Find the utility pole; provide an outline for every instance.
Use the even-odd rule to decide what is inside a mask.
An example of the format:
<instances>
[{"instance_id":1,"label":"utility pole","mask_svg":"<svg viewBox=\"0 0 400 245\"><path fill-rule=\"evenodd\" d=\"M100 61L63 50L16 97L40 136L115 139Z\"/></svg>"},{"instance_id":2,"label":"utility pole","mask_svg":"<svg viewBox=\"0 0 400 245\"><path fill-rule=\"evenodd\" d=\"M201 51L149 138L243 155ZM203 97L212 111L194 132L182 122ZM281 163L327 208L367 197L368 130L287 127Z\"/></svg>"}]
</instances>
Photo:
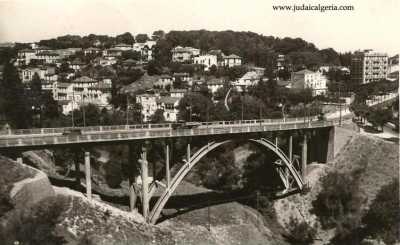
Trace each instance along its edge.
<instances>
[{"instance_id":1,"label":"utility pole","mask_svg":"<svg viewBox=\"0 0 400 245\"><path fill-rule=\"evenodd\" d=\"M72 88L73 97L72 104L72 110L71 117L72 123L72 127L75 127L74 122L74 113L75 101L74 88Z\"/></svg>"},{"instance_id":2,"label":"utility pole","mask_svg":"<svg viewBox=\"0 0 400 245\"><path fill-rule=\"evenodd\" d=\"M244 105L243 100L244 96L242 94L241 99L241 119L243 122L244 118Z\"/></svg>"},{"instance_id":3,"label":"utility pole","mask_svg":"<svg viewBox=\"0 0 400 245\"><path fill-rule=\"evenodd\" d=\"M208 203L207 208L208 222L208 230L211 231L211 224L210 209L210 202L208 198L207 200Z\"/></svg>"},{"instance_id":4,"label":"utility pole","mask_svg":"<svg viewBox=\"0 0 400 245\"><path fill-rule=\"evenodd\" d=\"M84 95L85 94L82 94L82 105L83 119L83 126L85 127L86 126L85 111Z\"/></svg>"},{"instance_id":5,"label":"utility pole","mask_svg":"<svg viewBox=\"0 0 400 245\"><path fill-rule=\"evenodd\" d=\"M339 84L339 96L338 100L339 104L339 126L342 126L342 109L341 98L340 100L341 96L341 83L337 83Z\"/></svg>"},{"instance_id":6,"label":"utility pole","mask_svg":"<svg viewBox=\"0 0 400 245\"><path fill-rule=\"evenodd\" d=\"M126 125L129 125L129 105L130 107L129 102L129 98L127 93L126 96L126 104L127 102L126 107Z\"/></svg>"}]
</instances>

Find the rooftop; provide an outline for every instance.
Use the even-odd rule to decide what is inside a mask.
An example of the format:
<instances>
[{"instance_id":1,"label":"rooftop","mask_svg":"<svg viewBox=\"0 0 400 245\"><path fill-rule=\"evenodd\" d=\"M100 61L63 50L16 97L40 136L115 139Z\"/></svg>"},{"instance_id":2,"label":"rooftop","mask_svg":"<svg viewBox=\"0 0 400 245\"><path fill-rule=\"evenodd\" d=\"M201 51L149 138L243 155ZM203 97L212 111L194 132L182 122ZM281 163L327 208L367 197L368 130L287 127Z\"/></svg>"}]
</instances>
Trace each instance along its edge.
<instances>
[{"instance_id":1,"label":"rooftop","mask_svg":"<svg viewBox=\"0 0 400 245\"><path fill-rule=\"evenodd\" d=\"M97 81L93 79L86 76L82 76L82 77L77 78L74 80L72 81L75 83L90 83L97 82Z\"/></svg>"},{"instance_id":2,"label":"rooftop","mask_svg":"<svg viewBox=\"0 0 400 245\"><path fill-rule=\"evenodd\" d=\"M120 44L115 45L115 47L131 47L133 46L128 44L122 43L118 43Z\"/></svg>"},{"instance_id":3,"label":"rooftop","mask_svg":"<svg viewBox=\"0 0 400 245\"><path fill-rule=\"evenodd\" d=\"M304 70L301 70L293 73L296 74L303 74L316 73L312 71L307 69L302 69Z\"/></svg>"},{"instance_id":4,"label":"rooftop","mask_svg":"<svg viewBox=\"0 0 400 245\"><path fill-rule=\"evenodd\" d=\"M164 96L160 97L158 100L157 98L157 103L172 104L174 104L180 100L180 98L167 96Z\"/></svg>"},{"instance_id":5,"label":"rooftop","mask_svg":"<svg viewBox=\"0 0 400 245\"><path fill-rule=\"evenodd\" d=\"M241 57L237 55L233 54L231 54L227 56L222 57L225 59L241 59Z\"/></svg>"}]
</instances>

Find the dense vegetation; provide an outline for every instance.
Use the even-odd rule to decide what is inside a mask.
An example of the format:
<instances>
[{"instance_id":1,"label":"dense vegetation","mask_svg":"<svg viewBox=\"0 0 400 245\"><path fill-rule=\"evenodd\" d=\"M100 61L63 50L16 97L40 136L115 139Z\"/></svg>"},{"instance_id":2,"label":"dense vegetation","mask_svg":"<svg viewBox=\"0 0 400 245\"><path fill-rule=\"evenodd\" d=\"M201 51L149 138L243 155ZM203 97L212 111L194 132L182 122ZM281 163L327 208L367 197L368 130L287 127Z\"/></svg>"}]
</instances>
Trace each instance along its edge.
<instances>
[{"instance_id":1,"label":"dense vegetation","mask_svg":"<svg viewBox=\"0 0 400 245\"><path fill-rule=\"evenodd\" d=\"M15 241L20 242L17 244L25 244L30 245L43 244L47 245L64 244L65 242L64 238L56 234L56 225L59 220L59 216L63 211L63 207L65 204L65 198L61 196L51 197L45 199L31 207L25 210L11 210L9 215L7 213L5 217L0 216L0 221L5 221L1 219L6 219L7 227L0 226L0 239L4 245L9 245L16 244Z\"/></svg>"},{"instance_id":2,"label":"dense vegetation","mask_svg":"<svg viewBox=\"0 0 400 245\"><path fill-rule=\"evenodd\" d=\"M300 38L284 38L282 39L271 36L264 36L252 32L216 31L199 30L195 31L172 31L166 34L164 38L159 41L156 47L156 59L163 65L167 65L170 61L170 52L173 47L178 46L188 46L198 48L204 51L218 49L227 54L235 54L241 56L246 63L252 63L258 66L264 67L275 66L275 59L278 54L282 54L287 55L289 62L293 64L295 68L300 68L304 66L309 67L315 67L322 64L332 64L337 65L341 64L341 56L332 49L318 50L314 44L307 42Z\"/></svg>"},{"instance_id":3,"label":"dense vegetation","mask_svg":"<svg viewBox=\"0 0 400 245\"><path fill-rule=\"evenodd\" d=\"M346 173L332 172L322 178L322 191L318 194L317 198L313 203L313 211L318 217L324 229L335 228L335 235L331 242L334 244L359 244L366 237L383 240L387 244L393 244L398 241L399 233L398 229L400 220L399 203L399 186L398 179L394 180L389 184L382 187L366 213L361 210L362 204L366 201L359 187L360 170L355 170L350 174Z\"/></svg>"},{"instance_id":4,"label":"dense vegetation","mask_svg":"<svg viewBox=\"0 0 400 245\"><path fill-rule=\"evenodd\" d=\"M390 183L382 187L375 199L370 206L368 211L362 219L362 221L365 226L365 231L366 235L374 238L381 239L387 244L394 244L399 241L400 235L399 231L400 223L400 215L399 180L395 179Z\"/></svg>"}]
</instances>

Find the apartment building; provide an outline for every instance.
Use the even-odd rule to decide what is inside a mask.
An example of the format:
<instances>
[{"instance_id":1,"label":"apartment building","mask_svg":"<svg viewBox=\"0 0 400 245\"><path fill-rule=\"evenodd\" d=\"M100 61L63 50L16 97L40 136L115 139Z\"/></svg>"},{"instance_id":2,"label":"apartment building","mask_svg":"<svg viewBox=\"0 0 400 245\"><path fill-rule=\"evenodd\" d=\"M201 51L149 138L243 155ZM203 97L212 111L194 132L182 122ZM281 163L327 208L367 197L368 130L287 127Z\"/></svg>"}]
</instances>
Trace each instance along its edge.
<instances>
[{"instance_id":1,"label":"apartment building","mask_svg":"<svg viewBox=\"0 0 400 245\"><path fill-rule=\"evenodd\" d=\"M204 66L204 71L209 71L212 65L217 66L218 66L217 57L216 55L205 54L203 55L199 55L201 56L194 57L194 62L195 64L199 64Z\"/></svg>"},{"instance_id":2,"label":"apartment building","mask_svg":"<svg viewBox=\"0 0 400 245\"><path fill-rule=\"evenodd\" d=\"M242 64L242 58L240 56L233 54L227 56L223 56L223 61L222 65L228 67L241 66Z\"/></svg>"},{"instance_id":3,"label":"apartment building","mask_svg":"<svg viewBox=\"0 0 400 245\"><path fill-rule=\"evenodd\" d=\"M100 81L84 76L75 79L69 83L55 82L53 86L53 96L54 100L58 101L63 107L63 113L67 114L73 109L77 109L76 106L85 105L90 103L103 108L109 106L109 100L111 97L111 82L107 80Z\"/></svg>"},{"instance_id":4,"label":"apartment building","mask_svg":"<svg viewBox=\"0 0 400 245\"><path fill-rule=\"evenodd\" d=\"M373 50L366 50L360 51L355 52L352 56L351 63L351 78L354 83L362 84L379 81L387 78L388 68L389 64L388 63L388 55L385 53L374 52Z\"/></svg>"},{"instance_id":5,"label":"apartment building","mask_svg":"<svg viewBox=\"0 0 400 245\"><path fill-rule=\"evenodd\" d=\"M175 62L185 63L186 62L192 62L194 57L200 55L200 50L195 48L189 47L184 47L178 46L171 50L172 54L172 61Z\"/></svg>"},{"instance_id":6,"label":"apartment building","mask_svg":"<svg viewBox=\"0 0 400 245\"><path fill-rule=\"evenodd\" d=\"M325 94L327 90L327 78L320 72L315 72L305 69L297 72L293 72L291 76L291 88L294 89L304 89L308 88L312 89L312 95L315 96Z\"/></svg>"}]
</instances>

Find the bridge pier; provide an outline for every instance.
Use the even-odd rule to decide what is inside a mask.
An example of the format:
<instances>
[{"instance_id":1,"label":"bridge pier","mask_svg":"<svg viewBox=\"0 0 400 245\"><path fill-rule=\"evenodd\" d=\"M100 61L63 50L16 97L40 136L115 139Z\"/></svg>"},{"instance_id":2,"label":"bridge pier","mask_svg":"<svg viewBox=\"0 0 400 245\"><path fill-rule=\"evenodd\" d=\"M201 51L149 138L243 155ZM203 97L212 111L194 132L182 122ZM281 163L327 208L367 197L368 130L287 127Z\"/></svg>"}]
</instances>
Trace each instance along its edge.
<instances>
[{"instance_id":1,"label":"bridge pier","mask_svg":"<svg viewBox=\"0 0 400 245\"><path fill-rule=\"evenodd\" d=\"M170 151L169 147L170 149L168 142L166 145L166 154L165 158L166 156L165 162L166 160L166 167L165 165L167 186L169 189L170 185L170 165L169 167L170 163Z\"/></svg>"},{"instance_id":2,"label":"bridge pier","mask_svg":"<svg viewBox=\"0 0 400 245\"><path fill-rule=\"evenodd\" d=\"M190 153L191 155L190 148L190 143L188 143L187 146L187 163L190 164Z\"/></svg>"},{"instance_id":3,"label":"bridge pier","mask_svg":"<svg viewBox=\"0 0 400 245\"><path fill-rule=\"evenodd\" d=\"M75 182L76 188L77 186L80 190L81 181L80 180L80 160L78 154L78 150L77 148L73 148L74 154L74 158L75 174Z\"/></svg>"},{"instance_id":4,"label":"bridge pier","mask_svg":"<svg viewBox=\"0 0 400 245\"><path fill-rule=\"evenodd\" d=\"M91 173L90 156L90 152L85 152L85 170L86 188L86 194L88 199L91 200L92 198L91 178Z\"/></svg>"},{"instance_id":5,"label":"bridge pier","mask_svg":"<svg viewBox=\"0 0 400 245\"><path fill-rule=\"evenodd\" d=\"M142 213L145 220L147 221L148 217L149 209L149 190L148 185L149 187L148 178L148 166L147 155L147 151L146 147L143 147L142 150L143 152L139 161L141 164L141 169L142 189Z\"/></svg>"},{"instance_id":6,"label":"bridge pier","mask_svg":"<svg viewBox=\"0 0 400 245\"><path fill-rule=\"evenodd\" d=\"M288 155L291 165L293 160L293 158L292 160L293 156L293 137L294 136L290 135L288 140L289 150Z\"/></svg>"},{"instance_id":7,"label":"bridge pier","mask_svg":"<svg viewBox=\"0 0 400 245\"><path fill-rule=\"evenodd\" d=\"M135 176L133 176L133 173L130 173L129 178L129 198L130 210L131 212L135 210L136 210L136 206L137 198L136 190L134 185L135 183ZM129 143L128 148L128 165L132 166L133 165L135 164L136 159L134 159L134 155L135 149L133 145ZM132 170L130 167L129 170Z\"/></svg>"},{"instance_id":8,"label":"bridge pier","mask_svg":"<svg viewBox=\"0 0 400 245\"><path fill-rule=\"evenodd\" d=\"M293 165L293 136L291 135L289 135L288 142L288 156L290 165ZM290 173L288 168L285 168L285 176L288 181L289 177Z\"/></svg>"},{"instance_id":9,"label":"bridge pier","mask_svg":"<svg viewBox=\"0 0 400 245\"><path fill-rule=\"evenodd\" d=\"M301 171L303 182L304 183L308 182L306 180L307 162L307 153L308 149L307 142L307 134L305 134L303 135L302 150L302 156L301 167Z\"/></svg>"},{"instance_id":10,"label":"bridge pier","mask_svg":"<svg viewBox=\"0 0 400 245\"><path fill-rule=\"evenodd\" d=\"M17 162L21 164L23 164L23 160L22 156L18 156L16 159Z\"/></svg>"}]
</instances>

